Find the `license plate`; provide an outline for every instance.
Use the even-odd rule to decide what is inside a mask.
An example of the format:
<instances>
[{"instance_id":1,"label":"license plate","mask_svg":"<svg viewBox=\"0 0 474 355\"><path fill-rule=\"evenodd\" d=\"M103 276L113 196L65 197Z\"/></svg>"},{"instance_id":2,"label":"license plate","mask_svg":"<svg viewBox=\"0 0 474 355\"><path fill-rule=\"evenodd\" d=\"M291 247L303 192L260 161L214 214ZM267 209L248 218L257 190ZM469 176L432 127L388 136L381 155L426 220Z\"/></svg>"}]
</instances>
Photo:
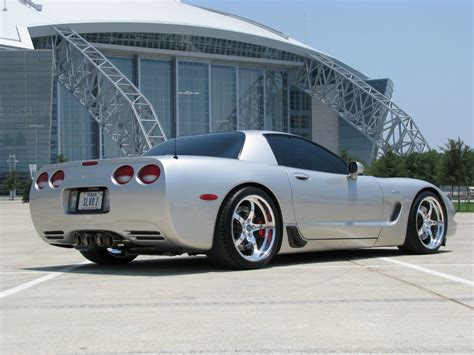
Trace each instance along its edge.
<instances>
[{"instance_id":1,"label":"license plate","mask_svg":"<svg viewBox=\"0 0 474 355\"><path fill-rule=\"evenodd\" d=\"M78 210L102 210L103 191L86 191L84 192L80 192L80 194L78 204Z\"/></svg>"}]
</instances>

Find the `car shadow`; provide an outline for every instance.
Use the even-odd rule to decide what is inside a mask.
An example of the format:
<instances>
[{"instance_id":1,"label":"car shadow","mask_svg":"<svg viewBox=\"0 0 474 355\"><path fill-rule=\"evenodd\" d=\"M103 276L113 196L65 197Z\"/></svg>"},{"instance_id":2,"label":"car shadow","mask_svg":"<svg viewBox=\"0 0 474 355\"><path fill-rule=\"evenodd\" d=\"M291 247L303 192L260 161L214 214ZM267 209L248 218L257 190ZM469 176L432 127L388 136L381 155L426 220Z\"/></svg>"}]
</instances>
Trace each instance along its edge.
<instances>
[{"instance_id":1,"label":"car shadow","mask_svg":"<svg viewBox=\"0 0 474 355\"><path fill-rule=\"evenodd\" d=\"M205 256L181 256L165 258L161 257L154 259L136 259L132 263L124 265L108 266L93 264L84 264L79 267L68 270L63 270L75 265L62 265L24 268L22 270L48 272L56 272L99 275L130 276L174 276L194 274L225 272L251 272L256 270L245 271L239 270L231 270L211 264ZM289 266L298 266L308 264L323 265L336 262L355 262L358 260L366 260L387 257L393 257L403 255L397 248L385 248L383 249L362 249L316 252L292 254L278 255L263 269L268 269ZM443 250L438 253L444 253L449 252L449 250Z\"/></svg>"}]
</instances>

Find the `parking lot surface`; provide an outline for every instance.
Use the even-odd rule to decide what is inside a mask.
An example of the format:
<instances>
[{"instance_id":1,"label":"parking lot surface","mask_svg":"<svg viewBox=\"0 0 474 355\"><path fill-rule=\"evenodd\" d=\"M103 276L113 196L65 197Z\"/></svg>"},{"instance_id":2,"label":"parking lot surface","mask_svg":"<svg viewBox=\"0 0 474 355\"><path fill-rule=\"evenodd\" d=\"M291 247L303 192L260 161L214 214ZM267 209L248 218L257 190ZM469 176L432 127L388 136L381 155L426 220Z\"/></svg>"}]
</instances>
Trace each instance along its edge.
<instances>
[{"instance_id":1,"label":"parking lot surface","mask_svg":"<svg viewBox=\"0 0 474 355\"><path fill-rule=\"evenodd\" d=\"M107 267L86 263L77 251L48 246L36 236L29 215L29 205L3 199L0 203L0 352L4 354L23 353L248 353L385 352L400 353L413 352L436 353L445 352L470 353L474 352L473 295L473 260L474 214L457 214L458 232L437 255L402 256L396 248L327 252L278 256L266 269L251 271L229 271L210 266L205 257L138 257L131 265Z\"/></svg>"}]
</instances>

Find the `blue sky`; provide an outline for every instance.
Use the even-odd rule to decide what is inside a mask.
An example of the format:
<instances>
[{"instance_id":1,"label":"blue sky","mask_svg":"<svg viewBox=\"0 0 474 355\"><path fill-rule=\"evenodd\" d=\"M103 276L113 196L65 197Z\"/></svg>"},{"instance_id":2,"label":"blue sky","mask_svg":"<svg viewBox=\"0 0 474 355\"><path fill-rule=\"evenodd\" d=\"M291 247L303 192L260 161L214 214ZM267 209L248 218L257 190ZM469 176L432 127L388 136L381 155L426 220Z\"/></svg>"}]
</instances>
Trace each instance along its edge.
<instances>
[{"instance_id":1,"label":"blue sky","mask_svg":"<svg viewBox=\"0 0 474 355\"><path fill-rule=\"evenodd\" d=\"M393 101L414 117L415 121L432 148L442 145L450 138L460 137L472 147L474 143L473 118L473 2L468 0L270 0L185 0L186 3L210 7L244 16L275 28L321 51L332 55L371 77L389 77L395 82Z\"/></svg>"}]
</instances>

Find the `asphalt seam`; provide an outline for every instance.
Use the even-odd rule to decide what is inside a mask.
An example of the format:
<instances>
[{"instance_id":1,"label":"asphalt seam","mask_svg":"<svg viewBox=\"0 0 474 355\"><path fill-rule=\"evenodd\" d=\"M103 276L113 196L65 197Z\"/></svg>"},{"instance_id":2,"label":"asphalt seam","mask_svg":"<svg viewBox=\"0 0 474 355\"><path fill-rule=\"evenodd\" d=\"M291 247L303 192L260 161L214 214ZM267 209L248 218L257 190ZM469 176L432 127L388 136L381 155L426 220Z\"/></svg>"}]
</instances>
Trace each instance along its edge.
<instances>
[{"instance_id":1,"label":"asphalt seam","mask_svg":"<svg viewBox=\"0 0 474 355\"><path fill-rule=\"evenodd\" d=\"M458 304L471 310L474 309L473 307L458 300L447 296L412 282L403 279L393 275L388 274L377 268L371 268L370 265L368 266L349 259L346 260L367 270L371 272L375 272L382 275L406 284L436 296L452 302Z\"/></svg>"}]
</instances>

